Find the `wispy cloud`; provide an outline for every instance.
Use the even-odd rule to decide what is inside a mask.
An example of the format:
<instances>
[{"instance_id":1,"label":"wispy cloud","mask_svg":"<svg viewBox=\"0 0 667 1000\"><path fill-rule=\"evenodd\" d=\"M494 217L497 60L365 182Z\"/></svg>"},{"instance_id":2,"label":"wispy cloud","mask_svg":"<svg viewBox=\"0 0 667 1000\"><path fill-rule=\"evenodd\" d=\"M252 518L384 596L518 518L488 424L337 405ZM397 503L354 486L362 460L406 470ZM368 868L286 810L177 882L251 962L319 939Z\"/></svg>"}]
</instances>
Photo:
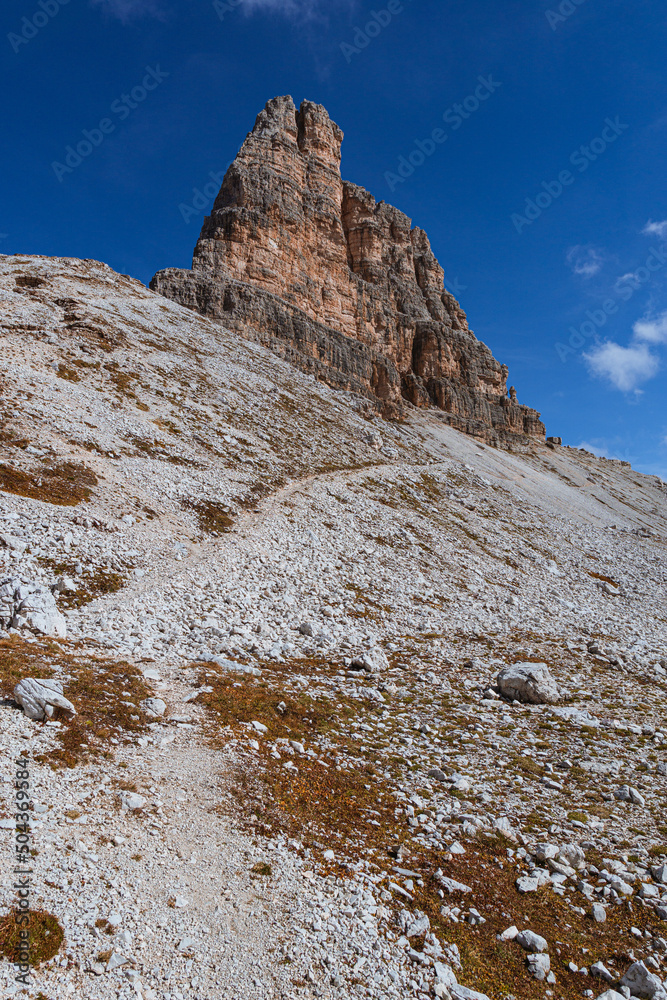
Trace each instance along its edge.
<instances>
[{"instance_id":1,"label":"wispy cloud","mask_svg":"<svg viewBox=\"0 0 667 1000\"><path fill-rule=\"evenodd\" d=\"M667 238L667 220L657 222L649 221L642 231L644 235L657 236L660 238Z\"/></svg>"},{"instance_id":2,"label":"wispy cloud","mask_svg":"<svg viewBox=\"0 0 667 1000\"><path fill-rule=\"evenodd\" d=\"M612 453L607 445L599 442L593 442L585 440L576 445L578 448L591 453L599 457L610 458L618 457Z\"/></svg>"},{"instance_id":3,"label":"wispy cloud","mask_svg":"<svg viewBox=\"0 0 667 1000\"><path fill-rule=\"evenodd\" d=\"M567 253L566 258L568 263L575 274L587 279L592 277L598 273L602 269L604 262L604 256L602 252L594 247L589 245L587 246L577 245L570 248Z\"/></svg>"},{"instance_id":4,"label":"wispy cloud","mask_svg":"<svg viewBox=\"0 0 667 1000\"><path fill-rule=\"evenodd\" d=\"M634 336L637 340L644 341L654 344L667 344L667 310L654 318L646 318L635 323L633 329Z\"/></svg>"},{"instance_id":5,"label":"wispy cloud","mask_svg":"<svg viewBox=\"0 0 667 1000\"><path fill-rule=\"evenodd\" d=\"M594 348L584 356L589 368L593 375L609 382L614 388L627 393L639 393L641 385L657 375L661 367L660 359L652 353L646 344L633 342L627 347L611 342L606 342Z\"/></svg>"},{"instance_id":6,"label":"wispy cloud","mask_svg":"<svg viewBox=\"0 0 667 1000\"><path fill-rule=\"evenodd\" d=\"M165 14L165 9L161 0L90 0L92 6L98 7L107 14L118 19L125 24L144 17L155 17L161 20Z\"/></svg>"},{"instance_id":7,"label":"wispy cloud","mask_svg":"<svg viewBox=\"0 0 667 1000\"><path fill-rule=\"evenodd\" d=\"M345 5L349 6L353 0L312 0L243 0L241 5L247 12L256 11L270 11L292 16L298 16L308 18L324 13L334 4L341 6Z\"/></svg>"}]
</instances>

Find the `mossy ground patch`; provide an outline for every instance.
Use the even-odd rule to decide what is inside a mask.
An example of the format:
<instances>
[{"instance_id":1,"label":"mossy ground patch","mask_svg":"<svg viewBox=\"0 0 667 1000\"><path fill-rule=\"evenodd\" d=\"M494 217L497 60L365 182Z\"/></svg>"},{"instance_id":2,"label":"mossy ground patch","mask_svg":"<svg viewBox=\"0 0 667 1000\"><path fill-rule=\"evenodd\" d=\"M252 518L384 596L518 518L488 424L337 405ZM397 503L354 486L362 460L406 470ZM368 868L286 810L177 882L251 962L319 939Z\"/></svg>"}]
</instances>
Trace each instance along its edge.
<instances>
[{"instance_id":1,"label":"mossy ground patch","mask_svg":"<svg viewBox=\"0 0 667 1000\"><path fill-rule=\"evenodd\" d=\"M93 488L98 482L96 475L84 465L70 462L53 463L29 470L23 470L7 464L0 464L0 491L46 502L59 506L75 506L91 498Z\"/></svg>"},{"instance_id":2,"label":"mossy ground patch","mask_svg":"<svg viewBox=\"0 0 667 1000\"><path fill-rule=\"evenodd\" d=\"M46 911L36 910L30 912L28 926L30 946L30 965L36 968L56 955L63 943L64 931L57 918ZM11 911L0 918L0 953L8 962L15 963L20 962L21 940L21 931L26 928L20 923L17 911Z\"/></svg>"}]
</instances>

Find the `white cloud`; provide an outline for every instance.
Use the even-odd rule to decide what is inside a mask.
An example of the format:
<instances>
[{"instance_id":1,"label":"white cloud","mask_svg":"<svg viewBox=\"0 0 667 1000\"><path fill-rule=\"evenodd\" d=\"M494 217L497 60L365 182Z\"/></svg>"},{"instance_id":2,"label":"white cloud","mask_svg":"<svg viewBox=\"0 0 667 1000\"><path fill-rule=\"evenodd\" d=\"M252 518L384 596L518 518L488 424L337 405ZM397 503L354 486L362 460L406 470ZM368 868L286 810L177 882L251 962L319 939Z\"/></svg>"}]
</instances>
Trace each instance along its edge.
<instances>
[{"instance_id":1,"label":"white cloud","mask_svg":"<svg viewBox=\"0 0 667 1000\"><path fill-rule=\"evenodd\" d=\"M586 246L576 245L569 249L566 256L567 261L574 273L585 278L590 278L597 274L602 268L604 261L603 253L592 246Z\"/></svg>"},{"instance_id":2,"label":"white cloud","mask_svg":"<svg viewBox=\"0 0 667 1000\"><path fill-rule=\"evenodd\" d=\"M136 19L147 16L161 18L164 14L164 9L160 0L91 0L91 5L100 7L105 13L117 18L124 24Z\"/></svg>"},{"instance_id":3,"label":"white cloud","mask_svg":"<svg viewBox=\"0 0 667 1000\"><path fill-rule=\"evenodd\" d=\"M647 318L636 322L633 327L633 331L635 339L648 342L654 344L667 344L667 310L658 316L652 319Z\"/></svg>"},{"instance_id":4,"label":"white cloud","mask_svg":"<svg viewBox=\"0 0 667 1000\"><path fill-rule=\"evenodd\" d=\"M627 348L613 342L606 342L583 355L592 373L599 378L607 380L614 387L624 392L640 392L639 386L657 375L661 367L659 358L651 352L646 344L633 343Z\"/></svg>"},{"instance_id":5,"label":"white cloud","mask_svg":"<svg viewBox=\"0 0 667 1000\"><path fill-rule=\"evenodd\" d=\"M642 231L644 235L656 235L660 238L667 238L667 220L657 222L649 221Z\"/></svg>"},{"instance_id":6,"label":"white cloud","mask_svg":"<svg viewBox=\"0 0 667 1000\"><path fill-rule=\"evenodd\" d=\"M612 455L607 446L584 440L577 447L599 457L610 458L617 456Z\"/></svg>"}]
</instances>

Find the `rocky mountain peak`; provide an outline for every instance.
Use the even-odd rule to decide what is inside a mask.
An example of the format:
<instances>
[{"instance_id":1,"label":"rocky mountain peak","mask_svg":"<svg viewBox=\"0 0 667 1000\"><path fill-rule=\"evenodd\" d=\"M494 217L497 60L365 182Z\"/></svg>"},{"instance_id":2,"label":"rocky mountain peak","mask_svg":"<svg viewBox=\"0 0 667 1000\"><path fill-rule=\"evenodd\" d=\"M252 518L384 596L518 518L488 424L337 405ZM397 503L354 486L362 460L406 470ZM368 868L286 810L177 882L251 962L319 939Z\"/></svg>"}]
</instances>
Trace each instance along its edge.
<instances>
[{"instance_id":1,"label":"rocky mountain peak","mask_svg":"<svg viewBox=\"0 0 667 1000\"><path fill-rule=\"evenodd\" d=\"M210 216L205 219L194 253L192 270L167 269L156 274L150 286L162 294L260 342L332 386L369 397L386 417L402 417L410 406L439 408L453 427L495 444L521 444L545 438L538 412L518 403L507 387L508 371L470 331L465 313L444 286L444 273L431 248L428 236L402 212L340 176L342 132L322 106L305 100L298 110L289 96L270 99L226 174Z\"/></svg>"}]
</instances>

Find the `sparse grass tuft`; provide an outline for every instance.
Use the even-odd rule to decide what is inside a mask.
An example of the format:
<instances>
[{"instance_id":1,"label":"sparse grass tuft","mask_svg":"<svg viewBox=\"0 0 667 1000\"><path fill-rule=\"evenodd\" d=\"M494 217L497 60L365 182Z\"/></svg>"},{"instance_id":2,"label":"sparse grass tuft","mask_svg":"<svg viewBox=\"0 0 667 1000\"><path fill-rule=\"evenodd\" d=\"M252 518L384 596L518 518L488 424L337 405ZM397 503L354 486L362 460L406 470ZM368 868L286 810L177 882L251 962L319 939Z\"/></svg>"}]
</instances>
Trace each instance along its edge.
<instances>
[{"instance_id":1,"label":"sparse grass tuft","mask_svg":"<svg viewBox=\"0 0 667 1000\"><path fill-rule=\"evenodd\" d=\"M230 531L234 524L234 519L228 508L208 499L184 504L185 508L192 510L197 514L201 530L209 534L216 536Z\"/></svg>"},{"instance_id":2,"label":"sparse grass tuft","mask_svg":"<svg viewBox=\"0 0 667 1000\"><path fill-rule=\"evenodd\" d=\"M92 494L92 489L98 482L96 475L84 465L68 462L53 465L47 465L29 472L4 464L0 464L0 491L38 500L60 506L76 506L83 501L89 500Z\"/></svg>"}]
</instances>

